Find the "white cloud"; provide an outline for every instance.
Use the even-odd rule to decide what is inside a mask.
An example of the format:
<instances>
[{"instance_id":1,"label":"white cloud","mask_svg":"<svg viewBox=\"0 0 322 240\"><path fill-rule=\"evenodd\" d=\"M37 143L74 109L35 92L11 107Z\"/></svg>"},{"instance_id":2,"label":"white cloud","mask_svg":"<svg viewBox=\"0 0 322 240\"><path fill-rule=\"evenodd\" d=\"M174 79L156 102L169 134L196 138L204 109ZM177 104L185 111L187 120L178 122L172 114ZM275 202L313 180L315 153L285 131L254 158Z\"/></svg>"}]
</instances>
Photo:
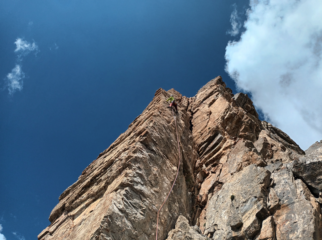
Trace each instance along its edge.
<instances>
[{"instance_id":1,"label":"white cloud","mask_svg":"<svg viewBox=\"0 0 322 240\"><path fill-rule=\"evenodd\" d=\"M1 233L3 229L2 225L0 223L0 240L6 240L6 237Z\"/></svg>"},{"instance_id":2,"label":"white cloud","mask_svg":"<svg viewBox=\"0 0 322 240\"><path fill-rule=\"evenodd\" d=\"M239 34L240 29L242 25L240 19L238 15L237 9L237 5L235 4L233 4L233 9L234 9L230 17L231 27L232 27L231 30L227 31L227 35L228 34L232 36L235 36Z\"/></svg>"},{"instance_id":3,"label":"white cloud","mask_svg":"<svg viewBox=\"0 0 322 240\"><path fill-rule=\"evenodd\" d=\"M226 70L241 90L252 93L254 103L270 120L275 125L288 133L304 150L316 141L322 139L322 27L321 15L322 9L322 0L270 0L260 1L250 0L250 8L247 14L247 20L244 24L245 30L238 42L229 42L226 48Z\"/></svg>"},{"instance_id":4,"label":"white cloud","mask_svg":"<svg viewBox=\"0 0 322 240\"><path fill-rule=\"evenodd\" d=\"M21 91L23 87L23 80L25 76L24 72L21 70L21 66L17 64L12 70L5 78L7 87L10 95L11 95L17 91Z\"/></svg>"},{"instance_id":5,"label":"white cloud","mask_svg":"<svg viewBox=\"0 0 322 240\"><path fill-rule=\"evenodd\" d=\"M38 47L36 43L34 42L30 43L20 38L17 38L15 42L14 42L16 46L15 52L20 55L22 55L24 56L29 54L30 52L35 51L37 52L38 51Z\"/></svg>"},{"instance_id":6,"label":"white cloud","mask_svg":"<svg viewBox=\"0 0 322 240\"><path fill-rule=\"evenodd\" d=\"M25 237L24 236L17 234L19 233L13 232L11 233L19 240L25 240Z\"/></svg>"},{"instance_id":7,"label":"white cloud","mask_svg":"<svg viewBox=\"0 0 322 240\"><path fill-rule=\"evenodd\" d=\"M36 54L39 50L37 44L34 42L30 43L20 38L17 38L15 42L16 48L14 52L17 54L16 65L7 75L4 79L10 95L11 95L17 91L21 91L23 87L23 80L25 77L25 75L21 68L21 62L23 61L23 57L27 55L31 52L36 52Z\"/></svg>"}]
</instances>

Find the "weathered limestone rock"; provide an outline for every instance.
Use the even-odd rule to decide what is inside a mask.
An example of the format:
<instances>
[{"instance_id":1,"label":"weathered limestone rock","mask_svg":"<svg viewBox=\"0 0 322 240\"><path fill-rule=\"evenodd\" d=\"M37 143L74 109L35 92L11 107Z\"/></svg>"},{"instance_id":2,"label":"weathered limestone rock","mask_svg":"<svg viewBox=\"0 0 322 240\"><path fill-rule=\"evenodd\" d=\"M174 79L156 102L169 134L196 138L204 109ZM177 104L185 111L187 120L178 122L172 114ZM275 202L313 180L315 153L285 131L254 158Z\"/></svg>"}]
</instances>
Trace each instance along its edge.
<instances>
[{"instance_id":1,"label":"weathered limestone rock","mask_svg":"<svg viewBox=\"0 0 322 240\"><path fill-rule=\"evenodd\" d=\"M184 97L173 89L168 91L158 89L152 101L143 112L116 141L85 169L77 181L63 192L59 198L59 202L50 215L51 225L38 235L38 240L82 240L143 239L154 240L155 236L157 211L168 193L175 177L179 158L176 137L176 121L179 136L182 159L179 175L174 188L160 215L158 240L168 239L267 240L322 240L322 218L321 214L322 196L322 141L314 144L305 152L285 133L267 122L259 120L255 107L246 94L233 94L219 76L200 89L195 97L189 98ZM172 93L178 101L178 113L175 119L165 101Z\"/></svg>"},{"instance_id":2,"label":"weathered limestone rock","mask_svg":"<svg viewBox=\"0 0 322 240\"><path fill-rule=\"evenodd\" d=\"M260 154L261 156L264 160L273 158L273 152L271 144L268 142L266 137L260 137L254 144L256 148Z\"/></svg>"},{"instance_id":3,"label":"weathered limestone rock","mask_svg":"<svg viewBox=\"0 0 322 240\"><path fill-rule=\"evenodd\" d=\"M208 165L212 163L217 159L212 157L215 156L220 159L220 155L216 155L222 146L230 139L229 147L232 146L237 138L243 138L251 141L256 140L261 129L260 121L252 114L248 113L233 100L231 90L227 88L221 77L218 77L208 83L202 88L198 92L192 104L192 110L193 116L192 120L194 140L198 148L198 151L200 155L200 163Z\"/></svg>"},{"instance_id":4,"label":"weathered limestone rock","mask_svg":"<svg viewBox=\"0 0 322 240\"><path fill-rule=\"evenodd\" d=\"M175 228L176 229L171 230L169 233L167 240L207 240L207 238L206 236L202 235L200 230L197 226L193 227L192 228L189 224L189 222L184 216L180 215L176 223Z\"/></svg>"},{"instance_id":5,"label":"weathered limestone rock","mask_svg":"<svg viewBox=\"0 0 322 240\"><path fill-rule=\"evenodd\" d=\"M247 140L241 140L236 143L236 144L231 150L228 156L227 160L223 165L219 181L224 183L228 181L233 175L233 174L238 172L240 171L247 166L253 164L255 164L262 167L266 166L266 163L261 157L251 141Z\"/></svg>"},{"instance_id":6,"label":"weathered limestone rock","mask_svg":"<svg viewBox=\"0 0 322 240\"><path fill-rule=\"evenodd\" d=\"M306 152L307 154L294 161L293 169L292 170L295 176L301 178L310 188L313 193L317 196L322 192L322 143L316 142L318 143L313 144Z\"/></svg>"},{"instance_id":7,"label":"weathered limestone rock","mask_svg":"<svg viewBox=\"0 0 322 240\"><path fill-rule=\"evenodd\" d=\"M250 164L254 164L265 165L265 163L260 157L252 142L257 139L262 127L260 122L254 112L248 112L242 107L249 106L250 100L248 101L245 96L241 95L234 99L230 89L227 88L220 76L212 80L199 90L196 96L192 100L191 104L192 120L192 132L195 145L199 154L199 158L195 166L195 175L202 171L206 175L204 182L199 182L198 204L194 220L200 227L203 232L204 230L208 198L221 188L222 184L230 179L234 174Z\"/></svg>"},{"instance_id":8,"label":"weathered limestone rock","mask_svg":"<svg viewBox=\"0 0 322 240\"><path fill-rule=\"evenodd\" d=\"M276 232L275 227L274 220L272 216L269 217L263 221L262 225L261 232L258 238L255 239L257 240L275 240Z\"/></svg>"},{"instance_id":9,"label":"weathered limestone rock","mask_svg":"<svg viewBox=\"0 0 322 240\"><path fill-rule=\"evenodd\" d=\"M322 140L316 142L312 145L305 151L307 155L312 153L314 151L320 148L322 148Z\"/></svg>"},{"instance_id":10,"label":"weathered limestone rock","mask_svg":"<svg viewBox=\"0 0 322 240\"><path fill-rule=\"evenodd\" d=\"M283 132L279 129L273 126L269 123L265 121L262 121L262 130L259 135L259 138L254 144L259 152L261 152L262 156L265 158L268 163L272 163L277 160L281 160L286 163L290 162L299 157L305 154L305 153L287 134ZM266 140L268 143L267 145Z\"/></svg>"},{"instance_id":11,"label":"weathered limestone rock","mask_svg":"<svg viewBox=\"0 0 322 240\"><path fill-rule=\"evenodd\" d=\"M160 88L156 93L154 98L141 115L135 119L126 132L122 134L109 148L100 154L98 158L85 169L79 179L60 196L58 205L54 208L50 216L51 224L37 237L42 240L97 239L155 239L156 213L169 191L177 171L178 153L174 118L165 101L172 93L178 99L179 105L177 117L177 124L182 153L182 161L179 176L173 191L160 214L159 229L159 239L165 239L180 214L191 219L191 197L188 193L195 183L192 166L196 158L190 128L190 114L187 110L189 100L173 90L166 92Z\"/></svg>"},{"instance_id":12,"label":"weathered limestone rock","mask_svg":"<svg viewBox=\"0 0 322 240\"><path fill-rule=\"evenodd\" d=\"M275 188L270 188L269 196L268 201L268 208L271 214L273 214L277 211L276 210L280 209L280 202L278 197L274 189Z\"/></svg>"},{"instance_id":13,"label":"weathered limestone rock","mask_svg":"<svg viewBox=\"0 0 322 240\"><path fill-rule=\"evenodd\" d=\"M261 167L268 165L277 163L290 162L304 154L297 144L286 134L277 128L266 122L259 121L257 113L251 101L246 94L236 94L234 97L219 76L202 87L191 101L192 123L192 133L195 145L199 154L199 158L196 163L195 168L195 175L198 180L197 206L195 206L195 215L194 220L204 233L207 219L208 200L214 195L239 172L249 165L254 164ZM276 202L271 201L269 210L274 212L279 206L279 201L275 199Z\"/></svg>"},{"instance_id":14,"label":"weathered limestone rock","mask_svg":"<svg viewBox=\"0 0 322 240\"><path fill-rule=\"evenodd\" d=\"M270 172L264 168L254 165L250 165L237 174L229 181L223 185L222 189L211 197L207 210L207 217L205 235L213 234L213 239L218 239L222 240L227 239L240 239L253 238L260 232L262 219L263 220L269 216L269 212L267 206L267 199L268 193L267 189L270 183Z\"/></svg>"},{"instance_id":15,"label":"weathered limestone rock","mask_svg":"<svg viewBox=\"0 0 322 240\"><path fill-rule=\"evenodd\" d=\"M295 180L291 170L285 168L272 174L272 178L275 184L274 189L279 199L281 206L274 214L274 220L276 224L276 237L278 240L282 239L289 240L301 240L299 239L313 240L322 239L322 223L321 212L319 204L316 202L314 197L304 183L299 179Z\"/></svg>"},{"instance_id":16,"label":"weathered limestone rock","mask_svg":"<svg viewBox=\"0 0 322 240\"><path fill-rule=\"evenodd\" d=\"M253 102L251 100L247 95L248 94L240 93L236 93L233 98L240 107L244 109L247 113L249 113L253 115L257 118L258 118L258 114L254 106L253 107Z\"/></svg>"}]
</instances>

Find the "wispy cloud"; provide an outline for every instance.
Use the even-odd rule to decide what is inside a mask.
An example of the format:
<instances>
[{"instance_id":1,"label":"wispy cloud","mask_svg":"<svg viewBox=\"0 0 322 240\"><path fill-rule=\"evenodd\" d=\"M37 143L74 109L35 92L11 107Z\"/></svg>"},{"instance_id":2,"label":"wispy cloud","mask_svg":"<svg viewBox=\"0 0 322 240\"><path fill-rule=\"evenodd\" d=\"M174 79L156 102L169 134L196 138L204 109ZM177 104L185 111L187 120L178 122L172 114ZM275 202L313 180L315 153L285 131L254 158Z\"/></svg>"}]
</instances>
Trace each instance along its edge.
<instances>
[{"instance_id":1,"label":"wispy cloud","mask_svg":"<svg viewBox=\"0 0 322 240\"><path fill-rule=\"evenodd\" d=\"M1 233L3 229L2 225L0 223L0 240L6 240L6 237Z\"/></svg>"},{"instance_id":2,"label":"wispy cloud","mask_svg":"<svg viewBox=\"0 0 322 240\"><path fill-rule=\"evenodd\" d=\"M242 26L240 17L239 17L237 9L237 5L235 4L233 4L233 12L231 14L230 19L231 25L231 29L227 31L227 35L228 34L232 36L237 36L239 33Z\"/></svg>"},{"instance_id":3,"label":"wispy cloud","mask_svg":"<svg viewBox=\"0 0 322 240\"><path fill-rule=\"evenodd\" d=\"M21 70L21 66L17 64L7 76L6 78L8 90L10 95L11 95L18 90L21 91L23 87L23 80L25 76L24 72Z\"/></svg>"},{"instance_id":4,"label":"wispy cloud","mask_svg":"<svg viewBox=\"0 0 322 240\"><path fill-rule=\"evenodd\" d=\"M34 51L36 52L38 51L38 47L35 42L30 43L20 38L19 38L14 42L16 46L15 52L20 56L25 56L29 54L29 53Z\"/></svg>"},{"instance_id":5,"label":"wispy cloud","mask_svg":"<svg viewBox=\"0 0 322 240\"><path fill-rule=\"evenodd\" d=\"M16 232L12 232L13 235L19 240L26 240L25 237L21 235Z\"/></svg>"},{"instance_id":6,"label":"wispy cloud","mask_svg":"<svg viewBox=\"0 0 322 240\"><path fill-rule=\"evenodd\" d=\"M246 30L242 34L240 40L228 43L225 56L227 61L226 70L242 91L251 92L255 106L262 110L265 115L274 124L290 135L301 147L305 149L316 141L322 139L322 56L322 26L321 22L322 2L318 0L269 0L262 1L250 0L250 7L247 13L247 19L244 25Z\"/></svg>"},{"instance_id":7,"label":"wispy cloud","mask_svg":"<svg viewBox=\"0 0 322 240\"><path fill-rule=\"evenodd\" d=\"M39 50L38 45L33 41L32 43L24 40L21 38L17 38L15 42L16 47L14 51L15 52L17 56L16 63L15 67L12 69L10 73L8 73L4 80L7 88L10 95L12 95L17 91L21 91L23 88L23 79L25 78L25 74L22 70L21 64L23 60L23 58L29 54L29 53L33 52L37 53Z\"/></svg>"}]
</instances>

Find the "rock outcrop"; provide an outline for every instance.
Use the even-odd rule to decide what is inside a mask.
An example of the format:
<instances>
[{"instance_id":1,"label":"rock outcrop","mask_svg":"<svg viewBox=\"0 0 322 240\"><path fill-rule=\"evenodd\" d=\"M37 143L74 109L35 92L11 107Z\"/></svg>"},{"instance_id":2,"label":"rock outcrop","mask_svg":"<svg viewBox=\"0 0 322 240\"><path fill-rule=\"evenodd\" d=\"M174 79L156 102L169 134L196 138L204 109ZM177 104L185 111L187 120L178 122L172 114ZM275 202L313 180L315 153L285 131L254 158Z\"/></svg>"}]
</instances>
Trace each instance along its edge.
<instances>
[{"instance_id":1,"label":"rock outcrop","mask_svg":"<svg viewBox=\"0 0 322 240\"><path fill-rule=\"evenodd\" d=\"M191 227L189 224L189 222L186 218L181 215L180 215L175 226L175 229L171 230L167 239L168 240L187 240L191 239L196 240L207 240L207 237L203 236L201 233L201 231L198 226Z\"/></svg>"},{"instance_id":2,"label":"rock outcrop","mask_svg":"<svg viewBox=\"0 0 322 240\"><path fill-rule=\"evenodd\" d=\"M270 182L270 172L264 168L256 166L254 164L247 167L242 171L235 174L227 183L223 185L222 189L215 193L210 199L206 213L206 219L205 234L208 235L213 236L213 239L253 239L260 232L262 220L266 219L269 215L267 204L268 194L268 190Z\"/></svg>"},{"instance_id":3,"label":"rock outcrop","mask_svg":"<svg viewBox=\"0 0 322 240\"><path fill-rule=\"evenodd\" d=\"M49 218L52 224L43 231L37 238L45 240L51 239L60 240L75 239L79 240L96 239L151 239L155 236L156 222L156 212L168 193L177 171L178 159L178 153L174 118L166 103L166 99L172 94L178 99L179 105L177 117L177 127L181 146L183 162L180 167L180 173L173 191L160 214L159 231L159 239L165 239L168 233L173 227L179 215L183 215L190 219L192 203L190 189L194 184L193 166L196 153L193 147L193 141L190 129L190 114L187 110L190 99L182 96L174 90L166 91L159 89L150 103L140 116L133 121L126 132L120 135L118 139L93 162L85 169L77 181L62 193L59 198L60 202L52 211Z\"/></svg>"},{"instance_id":4,"label":"rock outcrop","mask_svg":"<svg viewBox=\"0 0 322 240\"><path fill-rule=\"evenodd\" d=\"M322 191L322 140L321 142L317 142L310 147L306 152L306 156L301 157L293 162L293 169L292 169L295 176L303 180L311 190L314 195L318 196Z\"/></svg>"},{"instance_id":5,"label":"rock outcrop","mask_svg":"<svg viewBox=\"0 0 322 240\"><path fill-rule=\"evenodd\" d=\"M116 141L85 169L77 181L61 194L59 202L50 215L51 225L39 234L38 240L65 239L95 240L130 239L155 239L156 221L156 214L170 189L176 174L179 159L176 132L177 128L182 159L176 184L160 214L158 239L216 239L220 240L237 239L276 240L310 239L322 240L322 218L321 214L322 194L322 141L316 143L305 152L285 133L267 122L259 120L255 107L246 94L240 93L233 95L231 90L227 88L221 77L217 77L200 89L195 97L187 98L172 89L168 91L158 89L152 101L143 112ZM178 103L178 113L174 116L165 101L170 95L174 95Z\"/></svg>"}]
</instances>

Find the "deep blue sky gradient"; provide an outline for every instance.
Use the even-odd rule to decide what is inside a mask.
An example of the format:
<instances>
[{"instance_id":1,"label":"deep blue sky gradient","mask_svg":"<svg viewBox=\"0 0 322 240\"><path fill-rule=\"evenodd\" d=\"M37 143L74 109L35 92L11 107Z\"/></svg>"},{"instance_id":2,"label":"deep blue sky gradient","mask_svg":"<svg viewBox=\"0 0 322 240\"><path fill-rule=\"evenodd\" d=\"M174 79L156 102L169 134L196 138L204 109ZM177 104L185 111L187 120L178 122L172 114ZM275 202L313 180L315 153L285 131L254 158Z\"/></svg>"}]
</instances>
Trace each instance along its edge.
<instances>
[{"instance_id":1,"label":"deep blue sky gradient","mask_svg":"<svg viewBox=\"0 0 322 240\"><path fill-rule=\"evenodd\" d=\"M225 47L232 37L226 34L229 29L233 0L135 0L97 0L93 1L75 0L28 0L0 0L0 77L2 90L0 96L0 221L7 240L16 239L12 232L17 232L28 240L34 239L49 224L48 217L52 209L58 202L59 195L76 180L83 170L87 166L123 132L127 129L128 125L139 115L152 99L156 90L161 87L167 90L173 87L187 97L192 97L205 84L214 77L221 75L228 86L236 93L234 82L225 74ZM30 42L35 41L39 48L39 53L28 55L22 63L22 68L26 75L23 90L10 97L2 81L15 65L16 59L14 42L18 37ZM238 10L243 10L249 1L238 0Z\"/></svg>"}]
</instances>

